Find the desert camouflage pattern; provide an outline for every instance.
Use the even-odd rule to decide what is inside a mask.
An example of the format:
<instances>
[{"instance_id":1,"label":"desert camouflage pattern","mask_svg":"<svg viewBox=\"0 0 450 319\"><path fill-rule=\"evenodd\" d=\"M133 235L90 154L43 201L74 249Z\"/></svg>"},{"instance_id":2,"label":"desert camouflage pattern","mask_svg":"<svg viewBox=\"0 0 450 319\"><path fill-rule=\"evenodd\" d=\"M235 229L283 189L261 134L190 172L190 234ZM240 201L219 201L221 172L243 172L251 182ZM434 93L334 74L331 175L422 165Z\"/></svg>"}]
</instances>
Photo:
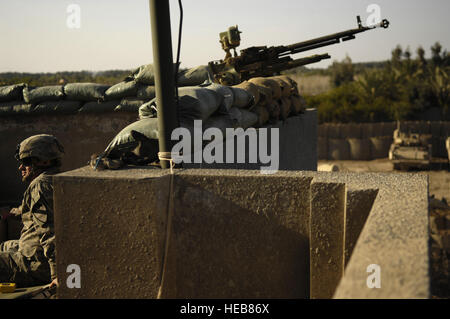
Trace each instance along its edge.
<instances>
[{"instance_id":1,"label":"desert camouflage pattern","mask_svg":"<svg viewBox=\"0 0 450 319\"><path fill-rule=\"evenodd\" d=\"M22 287L39 285L50 283L52 279L56 278L55 245L53 203L53 194L52 175L58 173L58 168L47 169L32 181L25 192L21 208L21 215L23 226L22 232L19 240L8 241L0 244L0 282L14 282L18 287Z\"/></svg>"},{"instance_id":2,"label":"desert camouflage pattern","mask_svg":"<svg viewBox=\"0 0 450 319\"><path fill-rule=\"evenodd\" d=\"M64 152L64 148L54 136L45 134L41 134L32 136L26 139L19 144L16 153L16 158L19 160L29 157L35 157L43 161L57 159L61 159Z\"/></svg>"}]
</instances>

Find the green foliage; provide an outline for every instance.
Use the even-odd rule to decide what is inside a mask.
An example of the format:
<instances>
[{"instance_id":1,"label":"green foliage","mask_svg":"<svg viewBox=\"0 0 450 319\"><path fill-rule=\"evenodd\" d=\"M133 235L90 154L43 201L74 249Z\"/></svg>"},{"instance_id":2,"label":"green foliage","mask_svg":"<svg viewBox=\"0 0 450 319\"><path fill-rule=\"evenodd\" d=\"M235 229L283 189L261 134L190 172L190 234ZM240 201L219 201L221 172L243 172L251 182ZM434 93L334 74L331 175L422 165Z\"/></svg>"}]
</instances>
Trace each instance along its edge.
<instances>
[{"instance_id":1,"label":"green foliage","mask_svg":"<svg viewBox=\"0 0 450 319\"><path fill-rule=\"evenodd\" d=\"M328 92L319 95L306 97L307 102L313 107L318 108L320 122L368 122L406 120L418 120L424 112L431 108L436 107L440 109L443 119L450 119L450 83L449 79L450 67L450 56L446 51L442 51L442 46L437 42L431 49L431 60L425 60L425 51L420 47L416 50L417 56L414 60L408 47L405 51L399 45L393 50L391 59L387 62L372 68L350 68L351 61L347 59L340 63L336 62L330 67L333 82L335 87Z\"/></svg>"},{"instance_id":2,"label":"green foliage","mask_svg":"<svg viewBox=\"0 0 450 319\"><path fill-rule=\"evenodd\" d=\"M112 85L120 82L132 72L129 70L112 70L110 71L93 72L87 71L68 72L46 73L18 73L14 72L4 73L0 73L0 86L21 83L26 83L31 86L38 86L55 85L68 83L83 82L99 83L103 84Z\"/></svg>"},{"instance_id":3,"label":"green foliage","mask_svg":"<svg viewBox=\"0 0 450 319\"><path fill-rule=\"evenodd\" d=\"M352 82L354 79L354 71L352 61L349 56L345 56L347 57L341 62L334 61L332 65L328 68L331 73L331 81L333 86L336 87L340 86L344 84Z\"/></svg>"}]
</instances>

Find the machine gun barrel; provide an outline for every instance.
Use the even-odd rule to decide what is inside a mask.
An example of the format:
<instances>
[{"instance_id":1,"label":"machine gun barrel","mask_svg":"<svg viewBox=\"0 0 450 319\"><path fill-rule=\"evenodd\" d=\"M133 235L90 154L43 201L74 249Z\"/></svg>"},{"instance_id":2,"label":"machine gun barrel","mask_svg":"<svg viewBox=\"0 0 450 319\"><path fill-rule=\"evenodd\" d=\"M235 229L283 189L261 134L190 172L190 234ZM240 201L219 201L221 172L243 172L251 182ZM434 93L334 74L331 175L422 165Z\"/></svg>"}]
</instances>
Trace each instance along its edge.
<instances>
[{"instance_id":1,"label":"machine gun barrel","mask_svg":"<svg viewBox=\"0 0 450 319\"><path fill-rule=\"evenodd\" d=\"M241 50L240 55L237 55L235 49L240 43L240 32L237 26L228 28L229 30L220 34L220 41L226 53L225 59L218 61L210 61L209 65L214 76L215 82L227 85L233 85L254 77L271 76L282 71L309 64L318 62L331 57L327 54L315 55L294 60L290 55L314 49L319 48L349 40L355 39L356 34L380 27L388 29L389 21L385 19L379 24L372 26L363 26L361 22L360 16L357 16L358 28L353 29L289 45L275 46L270 47L264 46L254 46ZM231 55L230 49L234 49L234 56Z\"/></svg>"},{"instance_id":2,"label":"machine gun barrel","mask_svg":"<svg viewBox=\"0 0 450 319\"><path fill-rule=\"evenodd\" d=\"M378 28L388 28L390 22L386 19L382 20L379 24L372 26L362 26L361 20L359 16L357 16L358 28L352 29L321 37L285 46L280 50L279 55L281 57L287 55L294 54L326 46L339 43L342 41L346 41L354 39L356 34L364 32Z\"/></svg>"}]
</instances>

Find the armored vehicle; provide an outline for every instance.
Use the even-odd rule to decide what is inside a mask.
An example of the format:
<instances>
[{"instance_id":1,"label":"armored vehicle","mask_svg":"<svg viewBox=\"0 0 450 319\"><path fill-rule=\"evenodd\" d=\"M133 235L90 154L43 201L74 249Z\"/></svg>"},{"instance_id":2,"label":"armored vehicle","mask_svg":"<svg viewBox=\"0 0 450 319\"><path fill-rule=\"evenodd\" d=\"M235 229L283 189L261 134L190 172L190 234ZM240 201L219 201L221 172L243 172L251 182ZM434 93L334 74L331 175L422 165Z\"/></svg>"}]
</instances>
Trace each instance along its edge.
<instances>
[{"instance_id":1,"label":"armored vehicle","mask_svg":"<svg viewBox=\"0 0 450 319\"><path fill-rule=\"evenodd\" d=\"M399 124L393 135L393 142L391 145L389 152L389 158L393 163L395 170L406 170L410 168L429 168L431 163L432 155L431 135L406 132L402 132Z\"/></svg>"}]
</instances>

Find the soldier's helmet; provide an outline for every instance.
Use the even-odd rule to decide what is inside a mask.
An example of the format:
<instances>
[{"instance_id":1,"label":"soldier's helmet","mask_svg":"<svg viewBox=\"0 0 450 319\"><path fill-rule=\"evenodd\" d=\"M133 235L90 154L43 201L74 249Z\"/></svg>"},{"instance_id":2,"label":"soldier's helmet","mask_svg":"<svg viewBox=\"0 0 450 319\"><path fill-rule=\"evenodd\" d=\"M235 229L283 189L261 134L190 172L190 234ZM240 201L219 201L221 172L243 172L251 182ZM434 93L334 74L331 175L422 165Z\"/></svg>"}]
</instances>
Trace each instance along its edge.
<instances>
[{"instance_id":1,"label":"soldier's helmet","mask_svg":"<svg viewBox=\"0 0 450 319\"><path fill-rule=\"evenodd\" d=\"M24 140L18 145L16 150L15 157L18 161L26 158L33 157L37 158L42 161L52 160L57 159L61 159L64 153L64 148L56 138L53 135L43 134L32 136Z\"/></svg>"}]
</instances>

